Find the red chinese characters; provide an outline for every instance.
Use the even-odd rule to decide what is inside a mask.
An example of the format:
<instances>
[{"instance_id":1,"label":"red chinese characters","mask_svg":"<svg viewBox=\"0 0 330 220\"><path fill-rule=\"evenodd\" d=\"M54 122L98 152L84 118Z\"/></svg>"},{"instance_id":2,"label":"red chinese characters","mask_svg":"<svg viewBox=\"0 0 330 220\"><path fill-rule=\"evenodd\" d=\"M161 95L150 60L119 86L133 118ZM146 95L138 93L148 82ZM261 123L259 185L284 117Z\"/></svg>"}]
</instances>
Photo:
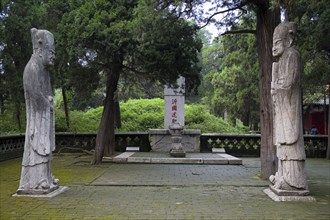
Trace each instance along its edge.
<instances>
[{"instance_id":1,"label":"red chinese characters","mask_svg":"<svg viewBox=\"0 0 330 220\"><path fill-rule=\"evenodd\" d=\"M171 100L172 104L172 112L171 116L172 122L173 124L177 122L177 100L178 99L174 98Z\"/></svg>"}]
</instances>

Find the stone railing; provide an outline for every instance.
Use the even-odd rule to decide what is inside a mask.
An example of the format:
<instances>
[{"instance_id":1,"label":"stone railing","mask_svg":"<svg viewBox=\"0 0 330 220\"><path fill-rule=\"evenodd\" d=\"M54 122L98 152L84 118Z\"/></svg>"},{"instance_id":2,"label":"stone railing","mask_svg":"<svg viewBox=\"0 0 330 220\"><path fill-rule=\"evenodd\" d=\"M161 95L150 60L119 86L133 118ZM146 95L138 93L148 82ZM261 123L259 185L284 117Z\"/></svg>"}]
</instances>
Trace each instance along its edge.
<instances>
[{"instance_id":1,"label":"stone railing","mask_svg":"<svg viewBox=\"0 0 330 220\"><path fill-rule=\"evenodd\" d=\"M326 135L305 135L304 138L304 143L307 157L325 158L328 144L328 136Z\"/></svg>"},{"instance_id":2,"label":"stone railing","mask_svg":"<svg viewBox=\"0 0 330 220\"><path fill-rule=\"evenodd\" d=\"M235 134L216 134L212 133L210 134L202 134L200 142L201 144L201 152L212 152L212 148L224 148L228 154L239 156L260 156L260 135L256 134L252 135L248 134L241 135ZM307 157L313 157L324 158L326 154L327 146L327 135L305 135L304 140L306 152Z\"/></svg>"},{"instance_id":3,"label":"stone railing","mask_svg":"<svg viewBox=\"0 0 330 220\"><path fill-rule=\"evenodd\" d=\"M90 150L94 149L96 142L96 133L56 133L56 145L57 149L62 149L61 152L74 152L76 147L85 150ZM140 150L145 152L150 151L149 135L148 132L115 132L115 151L124 152L126 149L126 147L140 147Z\"/></svg>"},{"instance_id":4,"label":"stone railing","mask_svg":"<svg viewBox=\"0 0 330 220\"><path fill-rule=\"evenodd\" d=\"M81 150L90 150L94 149L96 141L96 133L79 133L57 132L56 135L56 152L60 151L63 152L81 152ZM125 151L127 147L140 147L140 150L145 152L150 151L149 135L148 132L116 132L115 137L116 147L115 145L115 150L121 152ZM25 136L23 135L12 135L8 136L0 136L0 161L2 161L19 157L23 155Z\"/></svg>"},{"instance_id":5,"label":"stone railing","mask_svg":"<svg viewBox=\"0 0 330 220\"><path fill-rule=\"evenodd\" d=\"M252 135L246 134L242 135L234 134L217 134L211 133L209 134L202 134L200 142L201 148L201 152L212 152L212 148L224 148L228 154L239 156L260 156L260 135Z\"/></svg>"},{"instance_id":6,"label":"stone railing","mask_svg":"<svg viewBox=\"0 0 330 220\"><path fill-rule=\"evenodd\" d=\"M202 134L200 137L200 152L212 152L212 148L224 148L228 154L236 156L260 156L260 135L215 134ZM81 152L80 149L91 150L95 148L96 133L56 133L56 147L57 151L61 150L61 152ZM126 147L140 147L141 151L147 152L151 150L148 132L118 132L115 134L116 142L115 150L121 152L125 151ZM11 135L9 136L0 136L0 161L21 157L23 153L25 136L23 135ZM306 153L308 157L317 157L324 158L326 154L327 144L327 136L323 135L311 136L313 135L304 135Z\"/></svg>"},{"instance_id":7,"label":"stone railing","mask_svg":"<svg viewBox=\"0 0 330 220\"><path fill-rule=\"evenodd\" d=\"M6 136L0 136L0 161L2 161L15 158L20 157L23 155L24 145L25 139L25 135L10 135Z\"/></svg>"}]
</instances>

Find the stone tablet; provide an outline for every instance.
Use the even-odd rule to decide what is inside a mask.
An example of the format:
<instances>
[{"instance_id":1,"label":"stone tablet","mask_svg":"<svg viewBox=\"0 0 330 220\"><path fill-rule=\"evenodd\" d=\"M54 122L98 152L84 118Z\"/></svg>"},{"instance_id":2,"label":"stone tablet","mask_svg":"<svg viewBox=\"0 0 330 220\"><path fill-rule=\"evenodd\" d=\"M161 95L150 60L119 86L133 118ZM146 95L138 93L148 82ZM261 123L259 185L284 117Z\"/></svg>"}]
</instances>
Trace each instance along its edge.
<instances>
[{"instance_id":1,"label":"stone tablet","mask_svg":"<svg viewBox=\"0 0 330 220\"><path fill-rule=\"evenodd\" d=\"M53 34L46 30L38 30L32 27L31 32L33 47L33 53L29 61L24 70L23 78L25 99L26 103L26 116L27 120L26 129L24 151L22 163L22 168L20 184L16 194L47 194L59 188L59 181L52 176L52 153L55 149L54 105L52 91L48 67L54 65L55 54L54 39Z\"/></svg>"},{"instance_id":2,"label":"stone tablet","mask_svg":"<svg viewBox=\"0 0 330 220\"><path fill-rule=\"evenodd\" d=\"M184 106L185 98L184 100L185 88L185 79L181 76L177 81L177 87L171 87L165 86L164 91L164 129L169 129L169 126L175 124L179 124L184 127Z\"/></svg>"}]
</instances>

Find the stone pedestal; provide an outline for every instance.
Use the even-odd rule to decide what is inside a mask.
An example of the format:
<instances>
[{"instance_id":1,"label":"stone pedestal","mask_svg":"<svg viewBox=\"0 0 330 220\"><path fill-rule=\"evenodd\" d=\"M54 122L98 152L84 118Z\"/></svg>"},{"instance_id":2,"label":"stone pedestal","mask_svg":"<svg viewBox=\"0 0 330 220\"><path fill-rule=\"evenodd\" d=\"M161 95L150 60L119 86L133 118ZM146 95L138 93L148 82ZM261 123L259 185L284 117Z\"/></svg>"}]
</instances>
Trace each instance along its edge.
<instances>
[{"instance_id":1,"label":"stone pedestal","mask_svg":"<svg viewBox=\"0 0 330 220\"><path fill-rule=\"evenodd\" d=\"M171 136L172 136L169 129L153 129L149 130L149 132L150 137L151 151L158 152L169 152L172 148L172 141ZM200 139L201 131L196 129L187 129L182 131L182 136L181 143L182 147L185 152L200 152Z\"/></svg>"},{"instance_id":2,"label":"stone pedestal","mask_svg":"<svg viewBox=\"0 0 330 220\"><path fill-rule=\"evenodd\" d=\"M70 187L62 186L58 186L60 187L53 188L53 190L48 192L40 193L34 193L28 192L30 193L23 192L23 193L19 191L13 195L11 196L18 197L28 197L45 198L51 198L56 196L70 189L68 188Z\"/></svg>"},{"instance_id":3,"label":"stone pedestal","mask_svg":"<svg viewBox=\"0 0 330 220\"><path fill-rule=\"evenodd\" d=\"M174 157L185 157L186 155L185 151L183 149L181 142L182 138L182 134L183 130L184 127L179 124L174 124L169 126L170 132L172 136L171 137L171 142L172 142L171 146L170 155Z\"/></svg>"},{"instance_id":4,"label":"stone pedestal","mask_svg":"<svg viewBox=\"0 0 330 220\"><path fill-rule=\"evenodd\" d=\"M276 201L316 201L314 197L310 196L309 195L309 191L307 190L282 190L274 188L271 184L268 188L263 191L273 200Z\"/></svg>"},{"instance_id":5,"label":"stone pedestal","mask_svg":"<svg viewBox=\"0 0 330 220\"><path fill-rule=\"evenodd\" d=\"M17 195L43 195L51 193L54 191L58 190L60 187L59 185L56 185L52 186L48 189L19 189L16 191Z\"/></svg>"}]
</instances>

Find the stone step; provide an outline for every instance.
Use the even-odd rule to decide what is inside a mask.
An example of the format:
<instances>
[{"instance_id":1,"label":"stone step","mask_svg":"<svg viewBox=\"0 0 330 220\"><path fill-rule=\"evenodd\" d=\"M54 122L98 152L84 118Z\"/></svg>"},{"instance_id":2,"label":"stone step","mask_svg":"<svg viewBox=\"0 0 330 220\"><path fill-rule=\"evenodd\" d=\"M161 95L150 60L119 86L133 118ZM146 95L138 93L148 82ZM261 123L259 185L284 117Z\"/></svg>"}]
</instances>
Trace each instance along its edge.
<instances>
[{"instance_id":1,"label":"stone step","mask_svg":"<svg viewBox=\"0 0 330 220\"><path fill-rule=\"evenodd\" d=\"M194 157L194 153L191 153L184 158L172 157L164 153L164 157L159 157L159 154L154 154L151 152L146 155L142 156L134 156L135 152L126 152L114 157L108 157L104 158L116 163L140 163L147 164L145 163L156 164L201 164L224 165L242 165L242 160L228 154L222 153L217 155L210 153L196 154L196 157Z\"/></svg>"}]
</instances>

